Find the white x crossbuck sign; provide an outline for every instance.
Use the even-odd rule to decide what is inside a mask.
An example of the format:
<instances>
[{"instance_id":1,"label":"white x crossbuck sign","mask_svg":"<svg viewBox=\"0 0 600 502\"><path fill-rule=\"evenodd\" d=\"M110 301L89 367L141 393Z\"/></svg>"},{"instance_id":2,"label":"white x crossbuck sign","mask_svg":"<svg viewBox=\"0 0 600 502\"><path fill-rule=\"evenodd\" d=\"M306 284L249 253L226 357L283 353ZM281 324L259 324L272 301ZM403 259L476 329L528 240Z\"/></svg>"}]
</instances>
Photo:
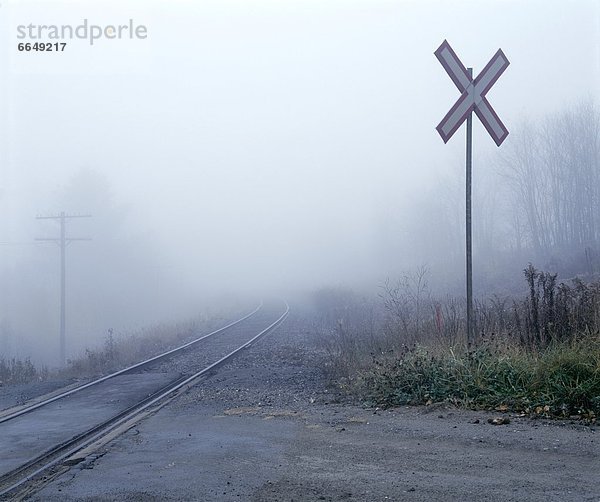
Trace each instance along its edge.
<instances>
[{"instance_id":1,"label":"white x crossbuck sign","mask_svg":"<svg viewBox=\"0 0 600 502\"><path fill-rule=\"evenodd\" d=\"M445 144L466 119L471 111L475 112L497 145L501 145L508 135L508 131L491 106L485 96L489 90L508 66L509 62L500 48L482 71L474 80L451 47L445 40L434 53L458 89L462 93L460 97L436 128Z\"/></svg>"}]
</instances>

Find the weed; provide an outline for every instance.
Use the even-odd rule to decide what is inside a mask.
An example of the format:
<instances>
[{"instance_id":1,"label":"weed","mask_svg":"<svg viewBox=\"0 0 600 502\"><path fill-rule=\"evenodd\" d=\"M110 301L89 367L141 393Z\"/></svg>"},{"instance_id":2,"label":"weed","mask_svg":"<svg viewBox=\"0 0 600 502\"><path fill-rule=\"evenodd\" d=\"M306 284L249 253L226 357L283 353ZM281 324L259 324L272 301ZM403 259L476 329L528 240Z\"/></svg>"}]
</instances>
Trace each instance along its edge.
<instances>
[{"instance_id":1,"label":"weed","mask_svg":"<svg viewBox=\"0 0 600 502\"><path fill-rule=\"evenodd\" d=\"M14 358L8 359L0 358L0 385L6 385L27 383L36 380L42 380L46 378L48 372L45 367L38 369L36 368L29 358L23 359L24 360Z\"/></svg>"}]
</instances>

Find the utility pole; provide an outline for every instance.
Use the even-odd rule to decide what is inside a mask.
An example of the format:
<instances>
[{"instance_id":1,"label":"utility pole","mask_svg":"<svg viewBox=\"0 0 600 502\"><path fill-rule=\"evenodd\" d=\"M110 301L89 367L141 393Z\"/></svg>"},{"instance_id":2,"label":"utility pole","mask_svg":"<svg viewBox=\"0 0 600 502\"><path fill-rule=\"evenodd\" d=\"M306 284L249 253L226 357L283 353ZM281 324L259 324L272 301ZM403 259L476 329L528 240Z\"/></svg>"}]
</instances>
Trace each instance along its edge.
<instances>
[{"instance_id":1,"label":"utility pole","mask_svg":"<svg viewBox=\"0 0 600 502\"><path fill-rule=\"evenodd\" d=\"M59 215L37 216L36 219L41 220L51 219L60 221L60 237L56 238L36 238L35 241L51 241L59 244L60 248L60 281L61 285L60 296L60 362L62 366L66 366L66 248L68 244L74 241L88 241L92 239L88 238L75 238L66 236L66 220L76 218L88 218L92 216L88 214L69 215L62 211Z\"/></svg>"}]
</instances>

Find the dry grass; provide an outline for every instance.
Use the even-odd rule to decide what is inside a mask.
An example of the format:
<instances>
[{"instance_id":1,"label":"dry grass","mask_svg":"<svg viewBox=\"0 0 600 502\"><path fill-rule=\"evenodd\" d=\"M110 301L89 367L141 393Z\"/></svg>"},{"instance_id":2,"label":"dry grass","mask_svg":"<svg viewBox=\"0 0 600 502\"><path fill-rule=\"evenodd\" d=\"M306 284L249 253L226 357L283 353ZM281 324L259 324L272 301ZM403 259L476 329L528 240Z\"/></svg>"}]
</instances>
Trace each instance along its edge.
<instances>
[{"instance_id":1,"label":"dry grass","mask_svg":"<svg viewBox=\"0 0 600 502\"><path fill-rule=\"evenodd\" d=\"M464 406L505 409L556 416L581 415L591 419L600 413L600 283L576 280L559 284L555 275L539 272L530 265L524 272L529 291L527 297L514 299L495 297L477 304L478 342L469 350L465 345L465 306L463 300L449 297L436 299L428 289L426 268L405 276L394 284L386 283L379 303L367 301L347 291L323 290L316 296L321 344L329 354L329 375L338 385L362 399L378 405L417 404L447 400Z\"/></svg>"},{"instance_id":2,"label":"dry grass","mask_svg":"<svg viewBox=\"0 0 600 502\"><path fill-rule=\"evenodd\" d=\"M0 385L10 385L55 378L62 379L90 377L108 374L181 345L192 339L200 333L210 331L226 323L226 317L220 313L209 316L203 316L184 323L165 323L143 328L134 332L116 333L111 329L106 333L102 347L94 349L86 349L83 354L67 361L67 367L50 372L46 367L36 367L28 358L23 360L0 358Z\"/></svg>"},{"instance_id":3,"label":"dry grass","mask_svg":"<svg viewBox=\"0 0 600 502\"><path fill-rule=\"evenodd\" d=\"M7 385L27 383L36 380L42 380L46 378L48 373L47 368L43 367L38 369L28 358L22 360L14 358L8 359L0 358L0 385Z\"/></svg>"},{"instance_id":4,"label":"dry grass","mask_svg":"<svg viewBox=\"0 0 600 502\"><path fill-rule=\"evenodd\" d=\"M103 375L115 371L179 346L195 337L201 332L213 329L225 323L224 319L215 317L210 319L200 318L188 322L171 324L165 323L143 328L135 332L116 334L112 330L108 330L102 347L95 349L86 349L83 355L68 361L68 367L58 372L63 377L75 377Z\"/></svg>"}]
</instances>

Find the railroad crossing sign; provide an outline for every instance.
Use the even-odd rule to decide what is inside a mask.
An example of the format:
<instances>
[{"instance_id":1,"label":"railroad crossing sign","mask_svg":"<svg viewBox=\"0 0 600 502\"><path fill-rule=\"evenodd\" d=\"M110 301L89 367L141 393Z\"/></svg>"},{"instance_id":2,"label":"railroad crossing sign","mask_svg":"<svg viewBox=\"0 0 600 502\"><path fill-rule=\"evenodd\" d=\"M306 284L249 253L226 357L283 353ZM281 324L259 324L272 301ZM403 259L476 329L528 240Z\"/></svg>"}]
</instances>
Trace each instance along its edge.
<instances>
[{"instance_id":1,"label":"railroad crossing sign","mask_svg":"<svg viewBox=\"0 0 600 502\"><path fill-rule=\"evenodd\" d=\"M481 72L474 80L446 40L434 53L458 89L462 93L460 97L436 128L445 144L467 118L472 111L474 111L496 144L500 146L508 135L508 131L497 115L485 96L496 81L509 65L509 61L500 48Z\"/></svg>"},{"instance_id":2,"label":"railroad crossing sign","mask_svg":"<svg viewBox=\"0 0 600 502\"><path fill-rule=\"evenodd\" d=\"M461 93L460 97L436 128L445 144L466 119L467 124L466 145L466 283L467 309L467 340L469 348L475 341L475 320L473 304L472 265L472 112L475 112L496 144L500 146L508 135L508 131L495 112L485 97L487 93L496 81L509 65L509 61L500 48L477 77L474 80L472 68L466 68L446 40L440 46L434 53L454 83Z\"/></svg>"}]
</instances>

